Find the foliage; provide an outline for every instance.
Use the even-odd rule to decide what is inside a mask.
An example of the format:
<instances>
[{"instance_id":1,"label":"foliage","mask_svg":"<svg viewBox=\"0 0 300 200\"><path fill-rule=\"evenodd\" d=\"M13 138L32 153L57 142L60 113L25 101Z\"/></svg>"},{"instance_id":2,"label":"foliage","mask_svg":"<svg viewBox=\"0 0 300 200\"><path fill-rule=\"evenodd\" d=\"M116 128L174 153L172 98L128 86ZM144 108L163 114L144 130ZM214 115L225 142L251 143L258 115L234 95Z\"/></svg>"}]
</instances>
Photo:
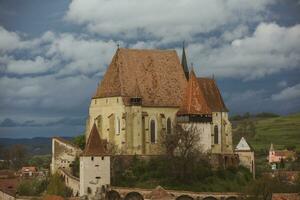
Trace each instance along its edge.
<instances>
[{"instance_id":1,"label":"foliage","mask_svg":"<svg viewBox=\"0 0 300 200\"><path fill-rule=\"evenodd\" d=\"M288 193L299 192L300 190L300 176L298 181L294 184L290 184L286 182L285 183L284 177L277 177L273 178L266 176L264 176L252 182L245 189L245 193L250 196L249 197L248 199L255 200L271 200L272 194L273 193Z\"/></svg>"},{"instance_id":2,"label":"foliage","mask_svg":"<svg viewBox=\"0 0 300 200\"><path fill-rule=\"evenodd\" d=\"M39 195L46 190L48 182L46 181L48 180L42 180L32 179L34 180L29 179L27 180L22 180L19 184L17 188L17 191L19 195L24 196L37 196Z\"/></svg>"},{"instance_id":3,"label":"foliage","mask_svg":"<svg viewBox=\"0 0 300 200\"><path fill-rule=\"evenodd\" d=\"M13 146L9 149L9 158L11 162L11 168L15 169L16 170L20 169L26 162L27 160L27 151L25 147L22 145L18 144Z\"/></svg>"},{"instance_id":4,"label":"foliage","mask_svg":"<svg viewBox=\"0 0 300 200\"><path fill-rule=\"evenodd\" d=\"M72 171L72 175L79 178L80 170L80 162L79 157L76 157L74 161L72 163L71 167Z\"/></svg>"},{"instance_id":5,"label":"foliage","mask_svg":"<svg viewBox=\"0 0 300 200\"><path fill-rule=\"evenodd\" d=\"M51 161L51 155L34 155L36 156L32 156L28 161L28 165L34 166L40 169L48 169L50 165Z\"/></svg>"},{"instance_id":6,"label":"foliage","mask_svg":"<svg viewBox=\"0 0 300 200\"><path fill-rule=\"evenodd\" d=\"M72 141L75 145L79 146L83 151L85 147L85 135L80 135L75 137L74 137Z\"/></svg>"},{"instance_id":7,"label":"foliage","mask_svg":"<svg viewBox=\"0 0 300 200\"><path fill-rule=\"evenodd\" d=\"M72 190L68 187L66 186L64 181L62 177L58 174L55 174L51 176L49 182L47 189L47 194L52 195L56 195L66 197L70 197L72 194Z\"/></svg>"},{"instance_id":8,"label":"foliage","mask_svg":"<svg viewBox=\"0 0 300 200\"><path fill-rule=\"evenodd\" d=\"M149 160L145 160L137 157L134 157L129 166L125 167L124 162L120 159L118 164L115 165L121 167L112 183L112 185L119 186L124 186L148 188L153 188L160 185L168 189L173 189L197 191L214 191L218 192L229 191L242 191L242 188L246 186L252 178L249 170L241 167L237 169L234 168L225 170L221 169L213 172L210 165L205 161L199 161L191 170L193 172L188 174L185 181L183 183L180 176L176 176L177 171L173 172L174 165L166 156L156 156Z\"/></svg>"},{"instance_id":9,"label":"foliage","mask_svg":"<svg viewBox=\"0 0 300 200\"><path fill-rule=\"evenodd\" d=\"M274 113L264 112L256 114L251 114L248 112L247 112L242 115L235 115L230 117L230 120L233 121L238 121L246 119L255 118L269 118L277 117L281 116Z\"/></svg>"}]
</instances>

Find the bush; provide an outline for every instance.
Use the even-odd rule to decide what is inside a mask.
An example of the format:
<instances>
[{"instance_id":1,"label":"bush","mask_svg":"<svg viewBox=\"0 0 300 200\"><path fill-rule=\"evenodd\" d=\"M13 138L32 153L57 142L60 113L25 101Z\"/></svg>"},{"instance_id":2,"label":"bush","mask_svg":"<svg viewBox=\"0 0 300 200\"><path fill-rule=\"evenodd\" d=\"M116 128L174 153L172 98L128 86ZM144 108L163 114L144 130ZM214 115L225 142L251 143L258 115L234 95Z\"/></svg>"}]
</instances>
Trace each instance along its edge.
<instances>
[{"instance_id":1,"label":"bush","mask_svg":"<svg viewBox=\"0 0 300 200\"><path fill-rule=\"evenodd\" d=\"M62 177L58 174L55 174L50 177L49 184L47 188L47 194L52 195L56 195L64 197L70 197L72 194L72 189L71 189L65 185L65 183Z\"/></svg>"},{"instance_id":2,"label":"bush","mask_svg":"<svg viewBox=\"0 0 300 200\"><path fill-rule=\"evenodd\" d=\"M22 180L18 186L17 189L18 194L22 196L37 196L39 195L46 190L48 182L45 180Z\"/></svg>"}]
</instances>

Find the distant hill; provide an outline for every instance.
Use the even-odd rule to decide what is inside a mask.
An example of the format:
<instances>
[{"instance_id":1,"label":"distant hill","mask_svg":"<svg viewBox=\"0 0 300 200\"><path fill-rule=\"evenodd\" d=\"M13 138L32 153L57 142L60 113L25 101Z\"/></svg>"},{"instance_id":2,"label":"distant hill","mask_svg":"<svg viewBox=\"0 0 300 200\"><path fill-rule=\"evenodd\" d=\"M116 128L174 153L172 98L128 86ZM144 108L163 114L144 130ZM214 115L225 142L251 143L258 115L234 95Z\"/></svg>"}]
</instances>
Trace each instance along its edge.
<instances>
[{"instance_id":1,"label":"distant hill","mask_svg":"<svg viewBox=\"0 0 300 200\"><path fill-rule=\"evenodd\" d=\"M274 144L275 149L293 148L294 146L297 151L300 151L300 113L296 114L292 114L287 116L272 117L268 117L260 118L259 117L239 120L233 122L233 133L235 140L234 139L235 146L240 136L246 136L247 139L253 147L255 151L268 150L270 146L270 142ZM248 130L250 133L244 135L241 130L244 130L243 127L248 120L248 125L254 124L255 129ZM255 130L255 134L251 134L251 130Z\"/></svg>"},{"instance_id":2,"label":"distant hill","mask_svg":"<svg viewBox=\"0 0 300 200\"><path fill-rule=\"evenodd\" d=\"M42 137L37 137L33 138L23 138L19 139L5 138L0 138L0 146L4 148L8 148L12 146L13 145L19 144L24 145L27 150L29 154L34 155L42 155L51 154L51 145L52 138ZM71 137L62 137L65 139L70 140L73 138Z\"/></svg>"}]
</instances>

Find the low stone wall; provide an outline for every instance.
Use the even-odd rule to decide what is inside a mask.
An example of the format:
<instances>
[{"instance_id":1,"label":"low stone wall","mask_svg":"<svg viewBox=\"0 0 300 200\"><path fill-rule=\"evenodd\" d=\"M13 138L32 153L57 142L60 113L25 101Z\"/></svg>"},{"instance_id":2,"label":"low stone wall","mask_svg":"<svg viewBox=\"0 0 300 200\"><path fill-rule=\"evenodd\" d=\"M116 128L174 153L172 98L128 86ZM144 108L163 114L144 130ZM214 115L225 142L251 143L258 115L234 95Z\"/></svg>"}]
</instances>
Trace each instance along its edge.
<instances>
[{"instance_id":1,"label":"low stone wall","mask_svg":"<svg viewBox=\"0 0 300 200\"><path fill-rule=\"evenodd\" d=\"M60 168L59 167L58 172L64 179L66 186L67 186L72 189L73 193L73 196L79 196L80 188L80 179L76 177L71 174L67 170Z\"/></svg>"},{"instance_id":2,"label":"low stone wall","mask_svg":"<svg viewBox=\"0 0 300 200\"><path fill-rule=\"evenodd\" d=\"M167 193L171 195L169 198L165 198L165 200L187 200L185 199L195 200L237 200L241 199L241 195L240 193L228 192L224 192L220 193L216 192L198 192L184 191L170 190L166 190L162 189ZM153 191L158 189L147 189L135 188L115 187L110 188L114 191L118 192L121 198L124 199L132 193L137 193L141 195L145 199L152 199Z\"/></svg>"},{"instance_id":3,"label":"low stone wall","mask_svg":"<svg viewBox=\"0 0 300 200\"><path fill-rule=\"evenodd\" d=\"M5 190L0 190L0 200L15 200L16 199L14 195L9 193L10 192L3 191Z\"/></svg>"}]
</instances>

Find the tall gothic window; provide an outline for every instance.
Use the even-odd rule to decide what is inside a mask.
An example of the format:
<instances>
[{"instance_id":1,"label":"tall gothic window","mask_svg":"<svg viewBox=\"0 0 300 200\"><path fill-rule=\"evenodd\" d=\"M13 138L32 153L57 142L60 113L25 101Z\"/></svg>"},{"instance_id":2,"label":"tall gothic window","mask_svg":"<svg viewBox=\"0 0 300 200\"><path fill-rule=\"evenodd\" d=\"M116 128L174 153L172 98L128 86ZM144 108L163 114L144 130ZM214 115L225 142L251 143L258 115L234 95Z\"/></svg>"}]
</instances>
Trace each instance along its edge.
<instances>
[{"instance_id":1,"label":"tall gothic window","mask_svg":"<svg viewBox=\"0 0 300 200\"><path fill-rule=\"evenodd\" d=\"M167 120L167 134L171 134L171 130L172 126L171 128L172 124L171 126L171 120L169 117Z\"/></svg>"},{"instance_id":2,"label":"tall gothic window","mask_svg":"<svg viewBox=\"0 0 300 200\"><path fill-rule=\"evenodd\" d=\"M155 143L156 141L156 125L155 120L152 119L150 122L150 132L151 136L150 134L151 143Z\"/></svg>"},{"instance_id":3,"label":"tall gothic window","mask_svg":"<svg viewBox=\"0 0 300 200\"><path fill-rule=\"evenodd\" d=\"M96 123L98 130L99 134L102 130L102 117L100 114L96 119Z\"/></svg>"},{"instance_id":4,"label":"tall gothic window","mask_svg":"<svg viewBox=\"0 0 300 200\"><path fill-rule=\"evenodd\" d=\"M219 130L218 132L218 127L216 124L214 127L214 144L218 144L219 142L218 134Z\"/></svg>"},{"instance_id":5,"label":"tall gothic window","mask_svg":"<svg viewBox=\"0 0 300 200\"><path fill-rule=\"evenodd\" d=\"M116 123L115 130L116 134L120 134L121 130L120 125L121 127L120 122L120 118L118 117L116 117Z\"/></svg>"}]
</instances>

